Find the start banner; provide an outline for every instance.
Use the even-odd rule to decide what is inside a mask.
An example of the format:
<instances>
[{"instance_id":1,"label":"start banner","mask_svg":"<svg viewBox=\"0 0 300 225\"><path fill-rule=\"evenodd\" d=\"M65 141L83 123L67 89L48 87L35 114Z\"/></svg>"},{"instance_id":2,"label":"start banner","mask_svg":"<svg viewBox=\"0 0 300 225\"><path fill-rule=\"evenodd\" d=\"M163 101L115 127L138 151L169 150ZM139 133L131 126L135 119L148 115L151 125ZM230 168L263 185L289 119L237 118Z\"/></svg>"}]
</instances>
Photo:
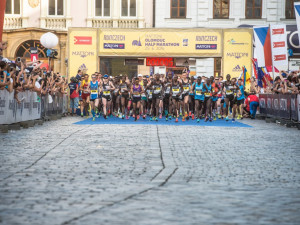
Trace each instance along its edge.
<instances>
[{"instance_id":1,"label":"start banner","mask_svg":"<svg viewBox=\"0 0 300 225\"><path fill-rule=\"evenodd\" d=\"M133 30L125 29L99 29L99 56L116 56L155 57L176 57L222 57L222 29L131 29Z\"/></svg>"},{"instance_id":2,"label":"start banner","mask_svg":"<svg viewBox=\"0 0 300 225\"><path fill-rule=\"evenodd\" d=\"M252 36L253 34L251 29L229 29L224 31L224 40L223 63L223 74L225 78L228 73L233 77L239 77L243 70L244 65L251 76L252 67L251 63L252 53Z\"/></svg>"},{"instance_id":3,"label":"start banner","mask_svg":"<svg viewBox=\"0 0 300 225\"><path fill-rule=\"evenodd\" d=\"M91 74L97 71L97 29L70 28L68 33L69 55L68 59L69 77L76 76L78 69L84 70L87 74Z\"/></svg>"}]
</instances>

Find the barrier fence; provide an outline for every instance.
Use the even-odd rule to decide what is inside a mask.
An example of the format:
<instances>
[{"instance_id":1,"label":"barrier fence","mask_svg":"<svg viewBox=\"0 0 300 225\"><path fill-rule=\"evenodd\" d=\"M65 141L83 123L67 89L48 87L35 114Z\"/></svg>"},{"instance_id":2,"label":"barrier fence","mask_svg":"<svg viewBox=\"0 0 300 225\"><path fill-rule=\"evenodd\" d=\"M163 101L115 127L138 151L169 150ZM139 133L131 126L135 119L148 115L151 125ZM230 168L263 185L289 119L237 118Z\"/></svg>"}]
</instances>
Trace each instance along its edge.
<instances>
[{"instance_id":1,"label":"barrier fence","mask_svg":"<svg viewBox=\"0 0 300 225\"><path fill-rule=\"evenodd\" d=\"M49 116L62 114L67 112L68 106L67 95L59 94L53 96L51 95L47 95L39 97L36 92L27 91L18 93L19 100L23 99L19 104L14 98L14 92L10 93L6 90L0 90L0 124L11 124L26 121L39 119L44 118Z\"/></svg>"},{"instance_id":2,"label":"barrier fence","mask_svg":"<svg viewBox=\"0 0 300 225\"><path fill-rule=\"evenodd\" d=\"M280 119L283 119L295 121L300 121L300 94L267 94L259 94L259 99L260 115L262 116Z\"/></svg>"}]
</instances>

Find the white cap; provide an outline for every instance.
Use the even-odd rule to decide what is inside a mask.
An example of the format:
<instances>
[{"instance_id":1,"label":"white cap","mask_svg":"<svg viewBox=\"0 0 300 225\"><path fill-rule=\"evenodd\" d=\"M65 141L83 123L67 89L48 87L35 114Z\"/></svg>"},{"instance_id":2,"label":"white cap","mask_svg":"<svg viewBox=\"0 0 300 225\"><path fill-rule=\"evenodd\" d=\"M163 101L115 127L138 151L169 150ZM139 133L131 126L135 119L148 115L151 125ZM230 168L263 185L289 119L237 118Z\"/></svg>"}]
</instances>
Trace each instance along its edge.
<instances>
[{"instance_id":1,"label":"white cap","mask_svg":"<svg viewBox=\"0 0 300 225\"><path fill-rule=\"evenodd\" d=\"M143 75L142 74L138 74L138 77L142 77Z\"/></svg>"},{"instance_id":2,"label":"white cap","mask_svg":"<svg viewBox=\"0 0 300 225\"><path fill-rule=\"evenodd\" d=\"M109 78L114 78L111 76L109 76Z\"/></svg>"}]
</instances>

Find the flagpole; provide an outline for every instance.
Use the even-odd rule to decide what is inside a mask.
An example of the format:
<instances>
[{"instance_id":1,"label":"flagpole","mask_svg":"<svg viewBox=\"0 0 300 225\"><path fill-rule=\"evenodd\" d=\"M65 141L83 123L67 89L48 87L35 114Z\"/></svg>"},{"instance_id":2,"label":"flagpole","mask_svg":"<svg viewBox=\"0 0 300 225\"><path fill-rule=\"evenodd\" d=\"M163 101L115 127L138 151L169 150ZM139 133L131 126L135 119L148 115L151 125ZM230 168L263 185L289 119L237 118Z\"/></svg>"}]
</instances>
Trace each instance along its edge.
<instances>
[{"instance_id":1,"label":"flagpole","mask_svg":"<svg viewBox=\"0 0 300 225\"><path fill-rule=\"evenodd\" d=\"M274 56L273 55L272 39L271 28L271 27L269 23L270 34L271 48L272 62L272 71L273 81L274 79L274 72L275 74L273 63Z\"/></svg>"}]
</instances>

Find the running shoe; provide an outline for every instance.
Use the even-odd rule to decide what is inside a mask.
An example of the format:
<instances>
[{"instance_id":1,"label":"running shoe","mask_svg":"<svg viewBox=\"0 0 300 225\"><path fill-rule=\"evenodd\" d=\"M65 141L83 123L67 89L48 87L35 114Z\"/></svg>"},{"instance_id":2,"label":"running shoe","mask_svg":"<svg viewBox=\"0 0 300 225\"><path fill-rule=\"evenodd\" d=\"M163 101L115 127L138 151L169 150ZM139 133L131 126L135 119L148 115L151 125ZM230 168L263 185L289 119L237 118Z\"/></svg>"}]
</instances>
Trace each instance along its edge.
<instances>
[{"instance_id":1,"label":"running shoe","mask_svg":"<svg viewBox=\"0 0 300 225\"><path fill-rule=\"evenodd\" d=\"M192 116L192 120L196 119L195 118L193 113Z\"/></svg>"},{"instance_id":2,"label":"running shoe","mask_svg":"<svg viewBox=\"0 0 300 225\"><path fill-rule=\"evenodd\" d=\"M95 121L95 117L93 117L92 121Z\"/></svg>"},{"instance_id":3,"label":"running shoe","mask_svg":"<svg viewBox=\"0 0 300 225\"><path fill-rule=\"evenodd\" d=\"M178 122L178 118L176 118L175 122Z\"/></svg>"},{"instance_id":4,"label":"running shoe","mask_svg":"<svg viewBox=\"0 0 300 225\"><path fill-rule=\"evenodd\" d=\"M192 116L192 112L190 110L189 114L190 118Z\"/></svg>"},{"instance_id":5,"label":"running shoe","mask_svg":"<svg viewBox=\"0 0 300 225\"><path fill-rule=\"evenodd\" d=\"M133 118L135 118L135 115L132 115Z\"/></svg>"},{"instance_id":6,"label":"running shoe","mask_svg":"<svg viewBox=\"0 0 300 225\"><path fill-rule=\"evenodd\" d=\"M205 119L205 121L206 123L209 119L207 116Z\"/></svg>"},{"instance_id":7,"label":"running shoe","mask_svg":"<svg viewBox=\"0 0 300 225\"><path fill-rule=\"evenodd\" d=\"M137 117L136 118L135 116L134 121L137 121Z\"/></svg>"},{"instance_id":8,"label":"running shoe","mask_svg":"<svg viewBox=\"0 0 300 225\"><path fill-rule=\"evenodd\" d=\"M237 120L240 120L240 115L238 115L237 118Z\"/></svg>"},{"instance_id":9,"label":"running shoe","mask_svg":"<svg viewBox=\"0 0 300 225\"><path fill-rule=\"evenodd\" d=\"M172 120L172 116L170 114L169 119L170 120Z\"/></svg>"},{"instance_id":10,"label":"running shoe","mask_svg":"<svg viewBox=\"0 0 300 225\"><path fill-rule=\"evenodd\" d=\"M139 114L137 117L137 120L141 119L140 118Z\"/></svg>"},{"instance_id":11,"label":"running shoe","mask_svg":"<svg viewBox=\"0 0 300 225\"><path fill-rule=\"evenodd\" d=\"M214 120L216 120L217 119L215 115L213 119Z\"/></svg>"},{"instance_id":12,"label":"running shoe","mask_svg":"<svg viewBox=\"0 0 300 225\"><path fill-rule=\"evenodd\" d=\"M200 123L200 119L198 117L197 122L198 123Z\"/></svg>"},{"instance_id":13,"label":"running shoe","mask_svg":"<svg viewBox=\"0 0 300 225\"><path fill-rule=\"evenodd\" d=\"M180 116L181 118L182 114L181 112L179 116Z\"/></svg>"},{"instance_id":14,"label":"running shoe","mask_svg":"<svg viewBox=\"0 0 300 225\"><path fill-rule=\"evenodd\" d=\"M189 116L188 117L187 115L186 120L189 120Z\"/></svg>"},{"instance_id":15,"label":"running shoe","mask_svg":"<svg viewBox=\"0 0 300 225\"><path fill-rule=\"evenodd\" d=\"M221 117L222 121L224 118L222 115Z\"/></svg>"},{"instance_id":16,"label":"running shoe","mask_svg":"<svg viewBox=\"0 0 300 225\"><path fill-rule=\"evenodd\" d=\"M160 114L159 119L162 119L162 114Z\"/></svg>"},{"instance_id":17,"label":"running shoe","mask_svg":"<svg viewBox=\"0 0 300 225\"><path fill-rule=\"evenodd\" d=\"M83 117L83 113L81 113L81 117Z\"/></svg>"},{"instance_id":18,"label":"running shoe","mask_svg":"<svg viewBox=\"0 0 300 225\"><path fill-rule=\"evenodd\" d=\"M127 115L126 117L127 121L129 118Z\"/></svg>"},{"instance_id":19,"label":"running shoe","mask_svg":"<svg viewBox=\"0 0 300 225\"><path fill-rule=\"evenodd\" d=\"M212 116L211 118L210 116L209 121L212 122L213 120Z\"/></svg>"},{"instance_id":20,"label":"running shoe","mask_svg":"<svg viewBox=\"0 0 300 225\"><path fill-rule=\"evenodd\" d=\"M223 119L221 115L219 113L218 115L218 119L222 119L221 118Z\"/></svg>"},{"instance_id":21,"label":"running shoe","mask_svg":"<svg viewBox=\"0 0 300 225\"><path fill-rule=\"evenodd\" d=\"M152 121L152 117L150 117L150 121Z\"/></svg>"},{"instance_id":22,"label":"running shoe","mask_svg":"<svg viewBox=\"0 0 300 225\"><path fill-rule=\"evenodd\" d=\"M102 116L105 118L103 119L107 119L107 116L106 115Z\"/></svg>"},{"instance_id":23,"label":"running shoe","mask_svg":"<svg viewBox=\"0 0 300 225\"><path fill-rule=\"evenodd\" d=\"M122 119L125 119L125 115L122 115Z\"/></svg>"},{"instance_id":24,"label":"running shoe","mask_svg":"<svg viewBox=\"0 0 300 225\"><path fill-rule=\"evenodd\" d=\"M241 116L240 119L243 120L243 116Z\"/></svg>"},{"instance_id":25,"label":"running shoe","mask_svg":"<svg viewBox=\"0 0 300 225\"><path fill-rule=\"evenodd\" d=\"M232 118L232 122L235 122L235 120L236 119Z\"/></svg>"},{"instance_id":26,"label":"running shoe","mask_svg":"<svg viewBox=\"0 0 300 225\"><path fill-rule=\"evenodd\" d=\"M168 110L165 110L165 115L167 118L168 114Z\"/></svg>"},{"instance_id":27,"label":"running shoe","mask_svg":"<svg viewBox=\"0 0 300 225\"><path fill-rule=\"evenodd\" d=\"M182 117L182 121L184 122L185 121L185 117Z\"/></svg>"},{"instance_id":28,"label":"running shoe","mask_svg":"<svg viewBox=\"0 0 300 225\"><path fill-rule=\"evenodd\" d=\"M228 115L226 118L226 121L229 121Z\"/></svg>"},{"instance_id":29,"label":"running shoe","mask_svg":"<svg viewBox=\"0 0 300 225\"><path fill-rule=\"evenodd\" d=\"M146 115L143 115L143 119L146 119Z\"/></svg>"},{"instance_id":30,"label":"running shoe","mask_svg":"<svg viewBox=\"0 0 300 225\"><path fill-rule=\"evenodd\" d=\"M168 121L168 117L166 115L166 121Z\"/></svg>"}]
</instances>

